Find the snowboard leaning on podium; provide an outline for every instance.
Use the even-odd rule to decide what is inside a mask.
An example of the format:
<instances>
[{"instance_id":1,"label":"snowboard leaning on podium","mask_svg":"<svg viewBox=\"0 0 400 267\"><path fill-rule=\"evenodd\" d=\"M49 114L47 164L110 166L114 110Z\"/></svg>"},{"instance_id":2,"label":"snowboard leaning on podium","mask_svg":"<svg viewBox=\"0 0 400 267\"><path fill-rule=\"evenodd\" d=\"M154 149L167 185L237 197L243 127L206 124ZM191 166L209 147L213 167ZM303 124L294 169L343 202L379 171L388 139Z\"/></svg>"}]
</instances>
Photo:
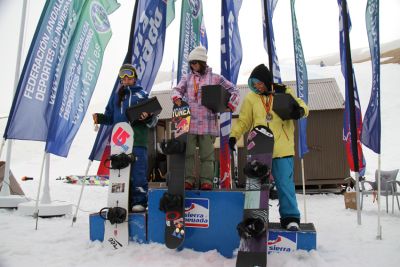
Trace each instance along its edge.
<instances>
[{"instance_id":1,"label":"snowboard leaning on podium","mask_svg":"<svg viewBox=\"0 0 400 267\"><path fill-rule=\"evenodd\" d=\"M165 243L168 248L173 249L177 248L182 245L185 237L185 209L184 205L185 199L185 151L187 139L187 132L189 131L190 121L190 107L186 102L182 101L180 106L174 104L172 114L172 139L167 141L162 145L162 149L168 158L168 178L167 182L168 186L167 192L163 196L160 201L160 210L164 211L166 215L165 234Z\"/></svg>"},{"instance_id":2,"label":"snowboard leaning on podium","mask_svg":"<svg viewBox=\"0 0 400 267\"><path fill-rule=\"evenodd\" d=\"M248 149L247 162L244 171L246 178L246 193L243 216L243 221L237 225L237 229L240 236L240 242L236 265L237 267L260 266L266 266L267 262L267 249L266 245L267 241L268 215L269 189L269 181L271 172L273 148L274 144L274 137L272 131L268 128L264 126L257 126L249 132L247 142L247 151Z\"/></svg>"},{"instance_id":3,"label":"snowboard leaning on podium","mask_svg":"<svg viewBox=\"0 0 400 267\"><path fill-rule=\"evenodd\" d=\"M129 242L128 213L129 201L130 166L135 161L132 153L134 137L132 126L125 122L120 122L115 125L112 132L110 146L111 144L111 154L107 161L110 161L110 171L107 203L108 207L104 208L100 211L100 216L105 219L104 243L108 247L115 249L119 249L127 246Z\"/></svg>"}]
</instances>

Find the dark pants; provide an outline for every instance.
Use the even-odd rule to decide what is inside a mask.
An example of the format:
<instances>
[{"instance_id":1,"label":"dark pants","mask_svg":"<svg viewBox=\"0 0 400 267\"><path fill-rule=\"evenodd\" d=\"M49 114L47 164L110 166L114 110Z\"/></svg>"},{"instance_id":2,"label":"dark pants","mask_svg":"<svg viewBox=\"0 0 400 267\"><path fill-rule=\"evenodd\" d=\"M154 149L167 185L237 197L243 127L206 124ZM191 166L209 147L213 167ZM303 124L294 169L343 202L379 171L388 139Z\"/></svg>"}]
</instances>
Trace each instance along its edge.
<instances>
[{"instance_id":1,"label":"dark pants","mask_svg":"<svg viewBox=\"0 0 400 267\"><path fill-rule=\"evenodd\" d=\"M136 158L135 163L131 165L131 169L130 186L131 186L130 193L130 200L131 206L139 204L147 206L148 180L147 179L148 160L147 153L147 148L139 146L133 147L133 152Z\"/></svg>"}]
</instances>

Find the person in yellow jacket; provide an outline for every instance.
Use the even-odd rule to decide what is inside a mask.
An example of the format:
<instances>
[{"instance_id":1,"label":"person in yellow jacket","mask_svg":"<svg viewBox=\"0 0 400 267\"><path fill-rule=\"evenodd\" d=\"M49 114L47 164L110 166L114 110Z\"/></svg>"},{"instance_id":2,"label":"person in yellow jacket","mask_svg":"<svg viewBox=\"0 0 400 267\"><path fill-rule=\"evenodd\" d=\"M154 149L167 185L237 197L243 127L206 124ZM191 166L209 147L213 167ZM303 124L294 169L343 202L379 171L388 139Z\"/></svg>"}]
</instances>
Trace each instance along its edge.
<instances>
[{"instance_id":1,"label":"person in yellow jacket","mask_svg":"<svg viewBox=\"0 0 400 267\"><path fill-rule=\"evenodd\" d=\"M242 104L237 124L233 125L229 140L229 147L234 151L236 142L244 133L259 125L270 127L274 135L274 147L272 165L272 174L275 180L278 193L280 220L282 227L292 231L298 230L300 222L300 214L297 203L293 178L294 156L295 152L294 143L294 121L307 116L309 112L307 105L299 98L297 98L292 89L282 84L275 84L271 73L265 65L261 64L254 68L249 78L248 83L251 90L246 96ZM298 107L294 107L290 114L291 119L287 120L282 120L272 109L274 98L274 93L286 93L292 95L299 105Z\"/></svg>"}]
</instances>

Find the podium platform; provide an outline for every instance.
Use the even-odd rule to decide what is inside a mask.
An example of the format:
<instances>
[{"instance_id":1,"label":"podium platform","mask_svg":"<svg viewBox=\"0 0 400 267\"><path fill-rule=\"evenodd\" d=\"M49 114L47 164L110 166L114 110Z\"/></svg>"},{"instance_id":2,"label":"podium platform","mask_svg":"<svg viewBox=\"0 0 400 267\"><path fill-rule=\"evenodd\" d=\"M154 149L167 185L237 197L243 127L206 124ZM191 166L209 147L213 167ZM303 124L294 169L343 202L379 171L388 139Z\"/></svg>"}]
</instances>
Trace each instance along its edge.
<instances>
[{"instance_id":1,"label":"podium platform","mask_svg":"<svg viewBox=\"0 0 400 267\"><path fill-rule=\"evenodd\" d=\"M304 250L308 251L312 250L316 250L316 231L313 223L300 223L300 231L290 231L281 228L280 223L271 223L271 221L268 225L268 233L267 250L268 254L278 253L285 252L292 252L296 250Z\"/></svg>"},{"instance_id":2,"label":"podium platform","mask_svg":"<svg viewBox=\"0 0 400 267\"><path fill-rule=\"evenodd\" d=\"M222 190L206 191L186 191L185 208L186 233L184 242L181 248L189 248L194 250L203 252L211 250L216 250L225 257L230 258L234 256L234 251L238 249L240 241L236 228L237 224L242 221L245 196L245 191L226 191ZM148 202L148 213L133 213L129 214L129 230L130 240L141 243L154 242L164 244L165 213L159 211L159 202L166 189L149 189ZM279 223L269 223L268 237L268 241L266 245L269 254L274 253L289 252L299 249L310 251L309 250L316 249L316 233L314 225L311 223L300 225L301 230L297 232L291 232L281 228ZM97 213L90 215L89 219L90 227L90 240L96 240L103 241L104 233L104 221Z\"/></svg>"},{"instance_id":3,"label":"podium platform","mask_svg":"<svg viewBox=\"0 0 400 267\"><path fill-rule=\"evenodd\" d=\"M185 231L185 239L182 248L190 248L199 251L207 251L216 249L219 253L228 258L233 257L234 250L238 248L240 240L236 228L237 224L242 220L244 200L245 195L243 191L198 191L186 191L185 202L185 222L186 226ZM159 210L159 201L166 189L149 189L148 234L148 240L152 242L164 243L165 213Z\"/></svg>"}]
</instances>

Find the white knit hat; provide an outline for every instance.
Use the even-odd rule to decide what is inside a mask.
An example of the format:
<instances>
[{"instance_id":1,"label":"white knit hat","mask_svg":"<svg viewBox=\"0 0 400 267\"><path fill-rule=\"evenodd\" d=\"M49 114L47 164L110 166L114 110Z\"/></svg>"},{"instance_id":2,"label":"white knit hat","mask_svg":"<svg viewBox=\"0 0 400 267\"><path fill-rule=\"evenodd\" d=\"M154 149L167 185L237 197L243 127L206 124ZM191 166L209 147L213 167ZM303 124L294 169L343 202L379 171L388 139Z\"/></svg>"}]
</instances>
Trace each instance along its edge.
<instances>
[{"instance_id":1,"label":"white knit hat","mask_svg":"<svg viewBox=\"0 0 400 267\"><path fill-rule=\"evenodd\" d=\"M197 46L199 47L194 48L190 53L188 57L188 60L189 62L195 60L206 62L207 62L207 52L206 48L202 46Z\"/></svg>"}]
</instances>

